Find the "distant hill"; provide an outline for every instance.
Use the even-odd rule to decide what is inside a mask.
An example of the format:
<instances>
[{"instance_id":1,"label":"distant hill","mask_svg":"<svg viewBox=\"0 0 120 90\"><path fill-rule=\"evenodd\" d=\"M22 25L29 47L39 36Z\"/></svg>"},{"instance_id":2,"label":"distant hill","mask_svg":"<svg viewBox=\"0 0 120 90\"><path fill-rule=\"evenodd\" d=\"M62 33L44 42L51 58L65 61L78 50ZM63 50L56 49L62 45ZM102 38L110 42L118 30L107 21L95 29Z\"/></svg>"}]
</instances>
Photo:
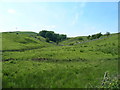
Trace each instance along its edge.
<instances>
[{"instance_id":1,"label":"distant hill","mask_svg":"<svg viewBox=\"0 0 120 90\"><path fill-rule=\"evenodd\" d=\"M37 33L33 32L22 32L16 31L18 32L3 32L2 35L2 50L19 50L23 49L21 50L32 48L38 48L46 46L50 46L51 44L48 43L44 40L46 39L40 36L37 36Z\"/></svg>"},{"instance_id":2,"label":"distant hill","mask_svg":"<svg viewBox=\"0 0 120 90\"><path fill-rule=\"evenodd\" d=\"M75 37L69 38L59 43L62 45L73 45L80 42L93 41L95 40L93 39L94 40L88 39L86 38L89 36L77 36L79 37ZM113 36L117 37L118 35L118 33L114 33L109 35L111 36L109 37ZM105 35L101 36L100 39L104 40L101 38L107 38L107 36ZM111 39L113 39L112 37Z\"/></svg>"},{"instance_id":3,"label":"distant hill","mask_svg":"<svg viewBox=\"0 0 120 90\"><path fill-rule=\"evenodd\" d=\"M40 36L38 36L38 34L34 32L24 32L17 31L13 32L3 32L2 35L2 50L19 50L30 49L39 48L47 46L51 46L54 44L48 43L47 44L46 39ZM79 46L79 42L82 42L91 41L86 44L91 44L95 43L93 44L97 43L97 44L101 42L102 43L106 43L105 40L107 40L107 43L109 39L109 42L113 42L114 40L114 38L117 39L118 34L116 32L115 34L111 34L107 39L105 35L104 35L101 37L99 38L103 38L105 39L97 40L95 41L97 42L92 42L92 43L90 42L95 40L91 40L87 39L87 36L82 36L71 38L69 38L59 43L59 45L73 45L78 44ZM116 44L117 42L115 39Z\"/></svg>"}]
</instances>

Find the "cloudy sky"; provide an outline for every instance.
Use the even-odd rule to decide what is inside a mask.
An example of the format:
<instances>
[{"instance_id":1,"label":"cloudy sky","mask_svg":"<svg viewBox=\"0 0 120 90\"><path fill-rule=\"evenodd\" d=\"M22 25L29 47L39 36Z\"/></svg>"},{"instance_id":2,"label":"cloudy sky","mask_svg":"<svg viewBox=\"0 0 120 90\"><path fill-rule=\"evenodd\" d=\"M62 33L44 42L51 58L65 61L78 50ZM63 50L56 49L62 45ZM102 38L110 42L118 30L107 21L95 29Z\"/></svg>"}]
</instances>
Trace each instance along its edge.
<instances>
[{"instance_id":1,"label":"cloudy sky","mask_svg":"<svg viewBox=\"0 0 120 90\"><path fill-rule=\"evenodd\" d=\"M116 2L1 2L0 5L0 32L11 31L31 31L38 32L42 30L51 30L57 33L66 34L70 37L79 36L89 35L101 32L104 33L108 32L106 31L113 33L118 32L118 3Z\"/></svg>"}]
</instances>

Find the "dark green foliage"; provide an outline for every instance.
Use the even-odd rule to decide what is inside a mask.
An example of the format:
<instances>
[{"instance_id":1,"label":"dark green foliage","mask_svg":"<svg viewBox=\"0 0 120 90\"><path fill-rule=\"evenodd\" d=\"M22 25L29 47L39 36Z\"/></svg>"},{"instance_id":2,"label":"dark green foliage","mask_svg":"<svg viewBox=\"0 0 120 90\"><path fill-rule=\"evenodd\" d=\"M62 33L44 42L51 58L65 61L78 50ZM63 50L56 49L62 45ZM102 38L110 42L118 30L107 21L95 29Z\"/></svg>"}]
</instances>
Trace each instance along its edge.
<instances>
[{"instance_id":1,"label":"dark green foliage","mask_svg":"<svg viewBox=\"0 0 120 90\"><path fill-rule=\"evenodd\" d=\"M45 38L49 38L50 41L57 42L61 41L67 38L67 36L63 34L57 34L52 31L42 30L44 31L40 31L39 34L41 36Z\"/></svg>"},{"instance_id":2,"label":"dark green foliage","mask_svg":"<svg viewBox=\"0 0 120 90\"><path fill-rule=\"evenodd\" d=\"M80 52L85 52L82 50L80 50Z\"/></svg>"},{"instance_id":3,"label":"dark green foliage","mask_svg":"<svg viewBox=\"0 0 120 90\"><path fill-rule=\"evenodd\" d=\"M49 38L46 38L46 42L49 42L50 41Z\"/></svg>"},{"instance_id":4,"label":"dark green foliage","mask_svg":"<svg viewBox=\"0 0 120 90\"><path fill-rule=\"evenodd\" d=\"M56 41L57 46L59 43L59 41Z\"/></svg>"},{"instance_id":5,"label":"dark green foliage","mask_svg":"<svg viewBox=\"0 0 120 90\"><path fill-rule=\"evenodd\" d=\"M52 41L56 42L60 41L59 34L55 34L54 32L53 36Z\"/></svg>"},{"instance_id":6,"label":"dark green foliage","mask_svg":"<svg viewBox=\"0 0 120 90\"><path fill-rule=\"evenodd\" d=\"M86 38L89 39L90 39L91 36L90 35Z\"/></svg>"},{"instance_id":7,"label":"dark green foliage","mask_svg":"<svg viewBox=\"0 0 120 90\"><path fill-rule=\"evenodd\" d=\"M62 34L60 36L59 34L59 39L62 40L66 39L68 37L66 35Z\"/></svg>"},{"instance_id":8,"label":"dark green foliage","mask_svg":"<svg viewBox=\"0 0 120 90\"><path fill-rule=\"evenodd\" d=\"M69 45L74 45L74 43L70 43Z\"/></svg>"},{"instance_id":9,"label":"dark green foliage","mask_svg":"<svg viewBox=\"0 0 120 90\"><path fill-rule=\"evenodd\" d=\"M92 35L91 38L92 39L96 39L101 37L102 36L101 31L100 33Z\"/></svg>"},{"instance_id":10,"label":"dark green foliage","mask_svg":"<svg viewBox=\"0 0 120 90\"><path fill-rule=\"evenodd\" d=\"M50 39L52 42L54 37L53 36L54 32L48 31L50 32L46 32L45 37Z\"/></svg>"},{"instance_id":11,"label":"dark green foliage","mask_svg":"<svg viewBox=\"0 0 120 90\"><path fill-rule=\"evenodd\" d=\"M83 40L83 38L81 37L79 37L78 40Z\"/></svg>"},{"instance_id":12,"label":"dark green foliage","mask_svg":"<svg viewBox=\"0 0 120 90\"><path fill-rule=\"evenodd\" d=\"M106 32L106 34L104 35L109 36L110 34L110 32Z\"/></svg>"},{"instance_id":13,"label":"dark green foliage","mask_svg":"<svg viewBox=\"0 0 120 90\"><path fill-rule=\"evenodd\" d=\"M45 38L46 36L47 30L42 30L44 31L40 31L39 34L41 36Z\"/></svg>"}]
</instances>

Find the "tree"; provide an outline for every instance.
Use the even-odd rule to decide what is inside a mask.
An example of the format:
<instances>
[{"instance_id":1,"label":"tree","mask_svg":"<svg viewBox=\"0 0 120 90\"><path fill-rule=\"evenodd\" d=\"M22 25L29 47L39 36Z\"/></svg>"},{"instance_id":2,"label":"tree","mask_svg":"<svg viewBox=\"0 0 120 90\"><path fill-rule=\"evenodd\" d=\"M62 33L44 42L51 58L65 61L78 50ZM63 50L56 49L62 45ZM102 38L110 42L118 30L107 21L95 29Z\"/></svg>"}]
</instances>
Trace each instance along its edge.
<instances>
[{"instance_id":1,"label":"tree","mask_svg":"<svg viewBox=\"0 0 120 90\"><path fill-rule=\"evenodd\" d=\"M96 33L96 38L100 38L102 36L101 32L97 34Z\"/></svg>"},{"instance_id":2,"label":"tree","mask_svg":"<svg viewBox=\"0 0 120 90\"><path fill-rule=\"evenodd\" d=\"M56 34L56 33L54 33L53 31L47 31L47 30L43 30L39 32L39 35L43 37L46 38L46 41L48 41L48 39L49 39L49 41L52 41L58 43L59 41L61 41L67 38L67 36L63 34ZM47 38L49 38L47 39Z\"/></svg>"},{"instance_id":3,"label":"tree","mask_svg":"<svg viewBox=\"0 0 120 90\"><path fill-rule=\"evenodd\" d=\"M90 39L91 36L90 35L86 38L89 39Z\"/></svg>"},{"instance_id":4,"label":"tree","mask_svg":"<svg viewBox=\"0 0 120 90\"><path fill-rule=\"evenodd\" d=\"M55 42L59 41L59 34L53 34L53 41Z\"/></svg>"},{"instance_id":5,"label":"tree","mask_svg":"<svg viewBox=\"0 0 120 90\"><path fill-rule=\"evenodd\" d=\"M106 32L106 34L104 35L109 36L110 34L110 32Z\"/></svg>"},{"instance_id":6,"label":"tree","mask_svg":"<svg viewBox=\"0 0 120 90\"><path fill-rule=\"evenodd\" d=\"M56 41L57 46L59 43L59 41Z\"/></svg>"},{"instance_id":7,"label":"tree","mask_svg":"<svg viewBox=\"0 0 120 90\"><path fill-rule=\"evenodd\" d=\"M101 31L100 33L92 35L91 38L92 39L96 39L101 37L102 36Z\"/></svg>"},{"instance_id":8,"label":"tree","mask_svg":"<svg viewBox=\"0 0 120 90\"><path fill-rule=\"evenodd\" d=\"M81 37L79 37L78 40L83 40L83 38Z\"/></svg>"},{"instance_id":9,"label":"tree","mask_svg":"<svg viewBox=\"0 0 120 90\"><path fill-rule=\"evenodd\" d=\"M91 39L96 39L96 35L95 34L91 36Z\"/></svg>"},{"instance_id":10,"label":"tree","mask_svg":"<svg viewBox=\"0 0 120 90\"><path fill-rule=\"evenodd\" d=\"M47 32L46 31L45 37L50 39L52 42L54 38L53 39L53 34L55 34L51 31Z\"/></svg>"},{"instance_id":11,"label":"tree","mask_svg":"<svg viewBox=\"0 0 120 90\"><path fill-rule=\"evenodd\" d=\"M46 38L46 42L50 42L49 38Z\"/></svg>"},{"instance_id":12,"label":"tree","mask_svg":"<svg viewBox=\"0 0 120 90\"><path fill-rule=\"evenodd\" d=\"M48 31L47 30L43 30L39 32L39 35L45 38L47 37L45 36Z\"/></svg>"},{"instance_id":13,"label":"tree","mask_svg":"<svg viewBox=\"0 0 120 90\"><path fill-rule=\"evenodd\" d=\"M62 40L63 40L67 38L67 36L63 34L59 35L60 42Z\"/></svg>"}]
</instances>

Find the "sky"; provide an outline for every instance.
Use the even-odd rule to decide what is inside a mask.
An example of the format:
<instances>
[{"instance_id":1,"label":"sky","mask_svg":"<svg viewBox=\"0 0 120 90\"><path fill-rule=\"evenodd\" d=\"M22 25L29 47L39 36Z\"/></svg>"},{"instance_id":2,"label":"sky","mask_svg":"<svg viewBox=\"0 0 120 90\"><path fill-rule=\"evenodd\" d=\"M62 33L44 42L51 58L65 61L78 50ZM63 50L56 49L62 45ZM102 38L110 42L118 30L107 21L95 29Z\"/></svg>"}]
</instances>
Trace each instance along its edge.
<instances>
[{"instance_id":1,"label":"sky","mask_svg":"<svg viewBox=\"0 0 120 90\"><path fill-rule=\"evenodd\" d=\"M105 33L107 32L114 33L118 32L118 3L116 2L1 2L0 5L0 32L13 31L31 31L39 33L37 32L44 30L55 31L53 32L61 34L65 34L69 37L83 36L95 34L100 32L104 34Z\"/></svg>"}]
</instances>

